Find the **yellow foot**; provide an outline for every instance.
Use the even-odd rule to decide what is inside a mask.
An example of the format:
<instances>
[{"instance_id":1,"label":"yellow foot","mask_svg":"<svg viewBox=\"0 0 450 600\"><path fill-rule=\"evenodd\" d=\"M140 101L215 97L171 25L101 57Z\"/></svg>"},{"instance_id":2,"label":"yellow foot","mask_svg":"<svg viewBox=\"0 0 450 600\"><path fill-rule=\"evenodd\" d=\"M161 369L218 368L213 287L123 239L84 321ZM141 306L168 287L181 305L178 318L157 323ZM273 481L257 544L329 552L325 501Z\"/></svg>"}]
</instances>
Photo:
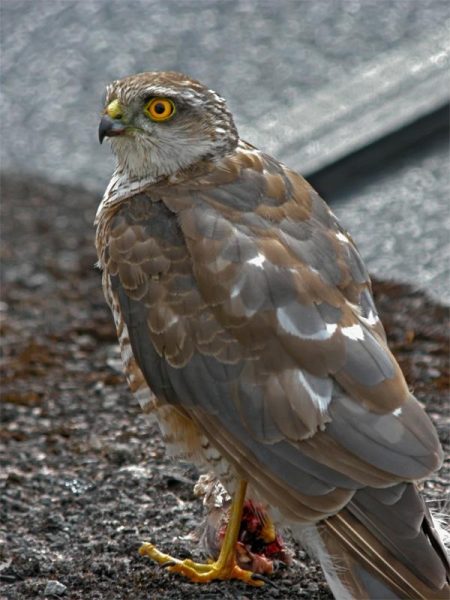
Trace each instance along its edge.
<instances>
[{"instance_id":1,"label":"yellow foot","mask_svg":"<svg viewBox=\"0 0 450 600\"><path fill-rule=\"evenodd\" d=\"M183 560L179 560L161 552L153 545L149 543L144 543L139 550L140 555L149 557L164 566L167 562L167 567L168 571L182 574L194 582L201 583L216 580L238 579L250 585L257 586L261 586L265 583L256 575L250 571L244 570L239 567L234 560L221 564L220 557L218 561L204 564L195 562L189 559Z\"/></svg>"}]
</instances>

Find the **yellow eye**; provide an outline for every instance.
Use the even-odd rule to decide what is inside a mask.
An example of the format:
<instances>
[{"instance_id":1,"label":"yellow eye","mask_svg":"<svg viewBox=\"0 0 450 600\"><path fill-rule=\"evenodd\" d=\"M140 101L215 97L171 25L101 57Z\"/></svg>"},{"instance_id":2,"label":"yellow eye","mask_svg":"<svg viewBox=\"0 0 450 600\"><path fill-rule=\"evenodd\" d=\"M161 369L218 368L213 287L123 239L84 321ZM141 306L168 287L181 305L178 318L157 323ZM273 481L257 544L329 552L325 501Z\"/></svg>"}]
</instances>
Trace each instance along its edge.
<instances>
[{"instance_id":1,"label":"yellow eye","mask_svg":"<svg viewBox=\"0 0 450 600\"><path fill-rule=\"evenodd\" d=\"M157 121L164 121L172 117L175 112L175 106L173 102L169 99L165 98L154 98L146 105L145 110L152 120Z\"/></svg>"}]
</instances>

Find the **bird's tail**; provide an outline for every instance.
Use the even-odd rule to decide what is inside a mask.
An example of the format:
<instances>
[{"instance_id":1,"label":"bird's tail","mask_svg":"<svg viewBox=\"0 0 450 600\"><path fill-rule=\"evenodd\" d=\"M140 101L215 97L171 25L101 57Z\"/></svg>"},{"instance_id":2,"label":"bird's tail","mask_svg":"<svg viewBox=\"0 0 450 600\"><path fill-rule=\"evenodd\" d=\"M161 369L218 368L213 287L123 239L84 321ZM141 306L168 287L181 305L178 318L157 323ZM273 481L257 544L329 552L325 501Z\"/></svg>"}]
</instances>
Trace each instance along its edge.
<instances>
[{"instance_id":1,"label":"bird's tail","mask_svg":"<svg viewBox=\"0 0 450 600\"><path fill-rule=\"evenodd\" d=\"M450 569L446 550L436 530L431 516L415 485L403 483L387 489L364 489L356 493L352 501L336 515L311 528L300 533L301 541L318 557L335 598L339 600L401 600L405 599L424 600L448 600L450 596Z\"/></svg>"}]
</instances>

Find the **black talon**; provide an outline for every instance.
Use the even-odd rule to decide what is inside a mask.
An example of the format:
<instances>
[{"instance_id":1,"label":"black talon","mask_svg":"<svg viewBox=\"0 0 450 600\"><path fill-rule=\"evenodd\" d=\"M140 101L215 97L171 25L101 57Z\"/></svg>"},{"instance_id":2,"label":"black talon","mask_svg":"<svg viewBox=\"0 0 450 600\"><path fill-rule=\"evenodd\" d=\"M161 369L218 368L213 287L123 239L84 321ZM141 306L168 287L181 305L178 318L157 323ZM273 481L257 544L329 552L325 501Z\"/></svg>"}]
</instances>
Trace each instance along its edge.
<instances>
[{"instance_id":1,"label":"black talon","mask_svg":"<svg viewBox=\"0 0 450 600\"><path fill-rule=\"evenodd\" d=\"M266 577L260 574L254 573L251 577L252 580L262 581L263 582L270 585L275 588L278 589L278 587L273 581Z\"/></svg>"},{"instance_id":2,"label":"black talon","mask_svg":"<svg viewBox=\"0 0 450 600\"><path fill-rule=\"evenodd\" d=\"M159 566L162 568L173 566L174 566L178 563L174 562L176 561L170 560L163 563L159 563Z\"/></svg>"}]
</instances>

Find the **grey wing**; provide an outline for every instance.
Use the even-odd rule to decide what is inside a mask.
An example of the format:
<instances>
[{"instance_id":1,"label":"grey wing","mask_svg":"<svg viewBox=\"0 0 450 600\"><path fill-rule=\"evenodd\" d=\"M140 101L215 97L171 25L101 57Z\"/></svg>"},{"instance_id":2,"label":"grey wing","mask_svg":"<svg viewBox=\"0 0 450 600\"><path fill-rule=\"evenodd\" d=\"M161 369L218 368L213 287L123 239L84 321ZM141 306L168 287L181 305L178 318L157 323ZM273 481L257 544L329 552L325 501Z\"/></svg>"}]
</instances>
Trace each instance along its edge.
<instances>
[{"instance_id":1,"label":"grey wing","mask_svg":"<svg viewBox=\"0 0 450 600\"><path fill-rule=\"evenodd\" d=\"M146 198L135 198L122 208L112 224L108 249L108 269L112 287L127 324L134 356L151 388L158 397L183 408L241 474L249 478L262 495L298 520L313 521L337 511L364 485L385 485L402 479L420 477L432 470L439 459L435 434L425 415L417 412L414 400L408 396L392 402L394 408L401 404L401 418L382 407L384 414L369 411L362 403L351 399L331 376L345 368L346 351L349 372L365 350L371 362L365 370L378 374L370 387L380 389L385 383L388 395L395 386L382 372L386 367L390 376L396 366L377 333L369 331L364 341L337 335L343 318L352 319L347 327L360 324L337 286L309 272L296 255L281 242L243 223L237 211L234 220L221 212L217 198L212 194L213 207L198 197L194 205L175 211L169 201L152 203ZM381 418L396 424L395 440L385 427L376 427ZM284 201L290 202L294 189L286 183ZM419 424L411 428L411 415L416 419L419 414ZM375 397L374 389L368 389L369 402ZM313 301L306 302L308 293L313 294ZM355 389L365 388L356 380ZM220 189L223 198L227 189Z\"/></svg>"}]
</instances>

